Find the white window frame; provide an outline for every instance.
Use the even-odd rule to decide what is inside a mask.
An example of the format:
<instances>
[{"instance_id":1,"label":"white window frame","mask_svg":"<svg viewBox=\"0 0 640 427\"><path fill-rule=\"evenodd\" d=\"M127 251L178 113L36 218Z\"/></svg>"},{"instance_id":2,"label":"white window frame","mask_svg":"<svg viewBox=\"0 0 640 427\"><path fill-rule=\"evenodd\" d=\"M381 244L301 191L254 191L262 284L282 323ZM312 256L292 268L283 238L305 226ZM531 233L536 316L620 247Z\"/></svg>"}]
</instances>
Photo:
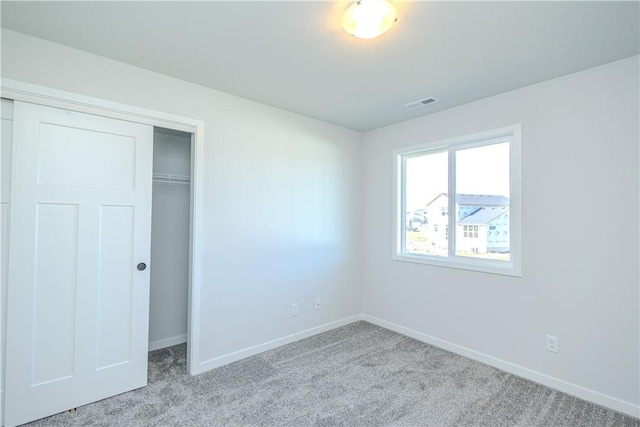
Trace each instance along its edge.
<instances>
[{"instance_id":1,"label":"white window frame","mask_svg":"<svg viewBox=\"0 0 640 427\"><path fill-rule=\"evenodd\" d=\"M506 127L463 136L394 150L393 154L395 183L394 188L394 244L392 256L393 260L505 275L522 277L521 266L521 249L522 245L521 220L522 216L521 203L521 124ZM449 230L448 257L404 252L406 235L405 218L405 195L404 191L406 187L405 160L412 157L448 151L448 194L454 194L456 174L455 153L458 150L473 148L505 141L505 136L510 138L510 193L509 198L510 224L510 261L505 261L459 256L455 254L456 222L455 197L448 197L448 220Z\"/></svg>"}]
</instances>

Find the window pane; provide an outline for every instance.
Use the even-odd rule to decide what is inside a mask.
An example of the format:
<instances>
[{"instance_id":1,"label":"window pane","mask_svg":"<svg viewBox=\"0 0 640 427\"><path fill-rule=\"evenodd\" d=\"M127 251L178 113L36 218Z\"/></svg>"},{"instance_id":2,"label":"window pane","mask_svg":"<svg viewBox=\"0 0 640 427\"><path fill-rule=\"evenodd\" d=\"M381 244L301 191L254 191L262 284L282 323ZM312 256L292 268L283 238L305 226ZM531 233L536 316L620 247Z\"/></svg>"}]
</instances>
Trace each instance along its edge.
<instances>
[{"instance_id":1,"label":"window pane","mask_svg":"<svg viewBox=\"0 0 640 427\"><path fill-rule=\"evenodd\" d=\"M447 199L448 173L448 156L446 152L405 158L406 187L405 194L405 207L406 219L404 252L409 253L442 256L448 256L448 227L448 203Z\"/></svg>"},{"instance_id":2,"label":"window pane","mask_svg":"<svg viewBox=\"0 0 640 427\"><path fill-rule=\"evenodd\" d=\"M506 260L510 260L509 219L510 170L509 157L509 142L455 151L456 169L456 255L476 258ZM474 231L466 236L463 227Z\"/></svg>"}]
</instances>

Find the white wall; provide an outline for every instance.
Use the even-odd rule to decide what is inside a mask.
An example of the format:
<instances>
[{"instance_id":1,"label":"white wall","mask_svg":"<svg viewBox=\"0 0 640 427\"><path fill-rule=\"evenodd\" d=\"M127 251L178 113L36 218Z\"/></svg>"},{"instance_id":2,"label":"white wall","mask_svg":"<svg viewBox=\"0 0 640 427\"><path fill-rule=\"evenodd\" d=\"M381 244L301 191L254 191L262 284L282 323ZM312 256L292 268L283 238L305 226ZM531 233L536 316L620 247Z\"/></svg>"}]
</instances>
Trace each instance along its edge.
<instances>
[{"instance_id":1,"label":"white wall","mask_svg":"<svg viewBox=\"0 0 640 427\"><path fill-rule=\"evenodd\" d=\"M361 314L361 219L362 135L356 132L117 62L3 29L2 34L2 77L202 120L205 124L203 233L200 360L214 365L234 358L255 346ZM294 318L290 313L293 302L300 303L300 314ZM313 310L313 301L317 297L323 298L322 310Z\"/></svg>"},{"instance_id":2,"label":"white wall","mask_svg":"<svg viewBox=\"0 0 640 427\"><path fill-rule=\"evenodd\" d=\"M449 110L368 132L364 142L364 299L365 318L489 362L593 400L636 414L639 400L639 108L638 57L628 59L506 93ZM522 123L523 277L519 278L392 261L392 149L498 128ZM559 354L545 351L545 334L559 336Z\"/></svg>"},{"instance_id":3,"label":"white wall","mask_svg":"<svg viewBox=\"0 0 640 427\"><path fill-rule=\"evenodd\" d=\"M149 342L149 349L153 350L185 342L187 338L189 255L190 197L190 184L170 183L153 180L151 258L150 269ZM153 159L153 169L154 173L190 176L191 150L191 134L158 128L154 128Z\"/></svg>"}]
</instances>

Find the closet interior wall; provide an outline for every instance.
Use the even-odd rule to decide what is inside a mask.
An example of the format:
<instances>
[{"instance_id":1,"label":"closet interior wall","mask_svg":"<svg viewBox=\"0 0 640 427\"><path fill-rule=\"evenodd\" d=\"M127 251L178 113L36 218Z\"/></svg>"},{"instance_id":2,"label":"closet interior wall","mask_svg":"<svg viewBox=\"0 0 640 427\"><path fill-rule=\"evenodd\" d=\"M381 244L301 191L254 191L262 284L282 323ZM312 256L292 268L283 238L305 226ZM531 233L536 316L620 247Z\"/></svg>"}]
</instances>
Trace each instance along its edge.
<instances>
[{"instance_id":1,"label":"closet interior wall","mask_svg":"<svg viewBox=\"0 0 640 427\"><path fill-rule=\"evenodd\" d=\"M149 351L187 342L189 256L190 208L191 134L160 128L154 128L152 231L150 273L151 280L149 338Z\"/></svg>"}]
</instances>

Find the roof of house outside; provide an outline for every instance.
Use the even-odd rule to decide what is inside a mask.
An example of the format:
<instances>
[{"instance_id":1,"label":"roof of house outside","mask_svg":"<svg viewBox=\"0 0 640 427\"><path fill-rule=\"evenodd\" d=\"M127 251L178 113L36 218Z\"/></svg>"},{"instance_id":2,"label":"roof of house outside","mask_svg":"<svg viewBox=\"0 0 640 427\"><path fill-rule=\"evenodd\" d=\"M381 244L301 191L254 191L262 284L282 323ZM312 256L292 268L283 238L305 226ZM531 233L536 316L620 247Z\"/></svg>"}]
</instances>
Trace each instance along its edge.
<instances>
[{"instance_id":1,"label":"roof of house outside","mask_svg":"<svg viewBox=\"0 0 640 427\"><path fill-rule=\"evenodd\" d=\"M459 205L488 206L509 206L509 200L506 196L492 195L486 195L464 194L456 194L456 203Z\"/></svg>"},{"instance_id":2,"label":"roof of house outside","mask_svg":"<svg viewBox=\"0 0 640 427\"><path fill-rule=\"evenodd\" d=\"M505 196L495 195L488 195L466 194L457 194L456 199L456 203L459 205L482 206L509 206L509 198ZM440 193L430 201L427 205L428 206L441 196L448 197L448 193Z\"/></svg>"},{"instance_id":3,"label":"roof of house outside","mask_svg":"<svg viewBox=\"0 0 640 427\"><path fill-rule=\"evenodd\" d=\"M467 224L479 225L483 225L488 223L505 213L509 211L508 207L504 206L500 206L498 207L487 207L481 208L472 214L458 221L458 224L466 225Z\"/></svg>"}]
</instances>

